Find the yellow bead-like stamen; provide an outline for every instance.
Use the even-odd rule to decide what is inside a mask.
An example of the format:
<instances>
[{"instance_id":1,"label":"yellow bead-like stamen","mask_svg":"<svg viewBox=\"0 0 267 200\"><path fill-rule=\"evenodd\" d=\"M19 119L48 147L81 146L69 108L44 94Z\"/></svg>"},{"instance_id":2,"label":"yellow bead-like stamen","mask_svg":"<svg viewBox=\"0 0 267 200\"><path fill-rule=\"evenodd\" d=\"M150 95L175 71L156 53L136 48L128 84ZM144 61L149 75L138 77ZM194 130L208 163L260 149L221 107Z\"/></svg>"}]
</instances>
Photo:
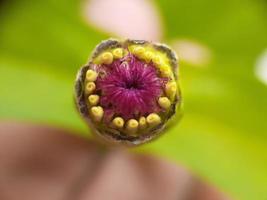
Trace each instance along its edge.
<instances>
[{"instance_id":1,"label":"yellow bead-like stamen","mask_svg":"<svg viewBox=\"0 0 267 200\"><path fill-rule=\"evenodd\" d=\"M146 128L147 127L146 118L144 117L140 117L139 120L139 128L142 130Z\"/></svg>"},{"instance_id":2,"label":"yellow bead-like stamen","mask_svg":"<svg viewBox=\"0 0 267 200\"><path fill-rule=\"evenodd\" d=\"M117 48L112 51L112 52L115 59L118 59L123 57L123 49L121 48Z\"/></svg>"},{"instance_id":3,"label":"yellow bead-like stamen","mask_svg":"<svg viewBox=\"0 0 267 200\"><path fill-rule=\"evenodd\" d=\"M158 66L162 65L162 60L160 56L156 55L157 56L154 56L152 60L153 62L154 63Z\"/></svg>"},{"instance_id":4,"label":"yellow bead-like stamen","mask_svg":"<svg viewBox=\"0 0 267 200\"><path fill-rule=\"evenodd\" d=\"M100 97L97 95L90 95L88 98L89 104L92 106L94 106L98 104L99 102Z\"/></svg>"},{"instance_id":5,"label":"yellow bead-like stamen","mask_svg":"<svg viewBox=\"0 0 267 200\"><path fill-rule=\"evenodd\" d=\"M107 64L111 64L113 61L113 54L109 52L104 52L101 56L101 63Z\"/></svg>"},{"instance_id":6,"label":"yellow bead-like stamen","mask_svg":"<svg viewBox=\"0 0 267 200\"><path fill-rule=\"evenodd\" d=\"M100 106L93 106L91 109L91 115L94 121L96 122L100 122L102 120L104 113L104 111L102 107Z\"/></svg>"},{"instance_id":7,"label":"yellow bead-like stamen","mask_svg":"<svg viewBox=\"0 0 267 200\"><path fill-rule=\"evenodd\" d=\"M146 119L146 120L150 127L151 126L156 126L161 123L161 119L159 115L155 113L152 113L148 115Z\"/></svg>"},{"instance_id":8,"label":"yellow bead-like stamen","mask_svg":"<svg viewBox=\"0 0 267 200\"><path fill-rule=\"evenodd\" d=\"M170 67L166 65L163 65L159 67L159 69L161 73L162 76L165 77L171 77L172 75L172 73Z\"/></svg>"},{"instance_id":9,"label":"yellow bead-like stamen","mask_svg":"<svg viewBox=\"0 0 267 200\"><path fill-rule=\"evenodd\" d=\"M144 58L146 62L149 62L153 59L154 55L151 51L148 51L144 53Z\"/></svg>"},{"instance_id":10,"label":"yellow bead-like stamen","mask_svg":"<svg viewBox=\"0 0 267 200\"><path fill-rule=\"evenodd\" d=\"M171 104L170 100L166 97L160 97L158 101L158 102L160 106L161 107L167 110L168 109L170 108Z\"/></svg>"},{"instance_id":11,"label":"yellow bead-like stamen","mask_svg":"<svg viewBox=\"0 0 267 200\"><path fill-rule=\"evenodd\" d=\"M172 81L173 82L168 82L166 85L165 91L168 97L172 100L173 100L177 92L177 87L176 82Z\"/></svg>"},{"instance_id":12,"label":"yellow bead-like stamen","mask_svg":"<svg viewBox=\"0 0 267 200\"><path fill-rule=\"evenodd\" d=\"M117 117L113 119L112 123L114 127L118 128L122 128L124 125L124 119L120 117Z\"/></svg>"},{"instance_id":13,"label":"yellow bead-like stamen","mask_svg":"<svg viewBox=\"0 0 267 200\"><path fill-rule=\"evenodd\" d=\"M133 119L131 119L127 122L126 127L126 129L129 134L133 134L136 133L137 129L138 129L138 125L139 125L137 120Z\"/></svg>"},{"instance_id":14,"label":"yellow bead-like stamen","mask_svg":"<svg viewBox=\"0 0 267 200\"><path fill-rule=\"evenodd\" d=\"M86 76L86 81L92 82L96 81L98 75L97 72L94 71L90 69L88 71L87 69Z\"/></svg>"},{"instance_id":15,"label":"yellow bead-like stamen","mask_svg":"<svg viewBox=\"0 0 267 200\"><path fill-rule=\"evenodd\" d=\"M133 51L133 55L134 54L138 56L142 56L145 52L145 48L140 46L136 47L134 47Z\"/></svg>"},{"instance_id":16,"label":"yellow bead-like stamen","mask_svg":"<svg viewBox=\"0 0 267 200\"><path fill-rule=\"evenodd\" d=\"M85 93L88 94L92 94L94 91L96 87L95 83L93 82L88 82L86 85L85 89Z\"/></svg>"},{"instance_id":17,"label":"yellow bead-like stamen","mask_svg":"<svg viewBox=\"0 0 267 200\"><path fill-rule=\"evenodd\" d=\"M169 77L173 78L173 74L172 74L171 70L163 70L165 71L161 71L161 75L164 77Z\"/></svg>"}]
</instances>

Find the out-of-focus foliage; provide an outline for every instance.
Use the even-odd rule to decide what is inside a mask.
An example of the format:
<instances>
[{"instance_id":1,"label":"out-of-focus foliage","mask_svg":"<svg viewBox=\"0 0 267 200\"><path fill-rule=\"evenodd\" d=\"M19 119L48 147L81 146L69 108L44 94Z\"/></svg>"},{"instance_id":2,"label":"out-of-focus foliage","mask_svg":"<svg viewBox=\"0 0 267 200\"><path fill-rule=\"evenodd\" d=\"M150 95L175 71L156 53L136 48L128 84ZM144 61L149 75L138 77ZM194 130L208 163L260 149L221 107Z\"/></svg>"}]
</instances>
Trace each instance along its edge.
<instances>
[{"instance_id":1,"label":"out-of-focus foliage","mask_svg":"<svg viewBox=\"0 0 267 200\"><path fill-rule=\"evenodd\" d=\"M219 1L203 0L199 1L171 0L156 0L165 25L165 40L169 42L181 38L192 38L205 44L211 50L213 57L211 63L204 67L198 68L185 63L181 63L181 71L184 99L185 114L179 126L175 126L169 129L165 136L151 144L141 147L142 150L161 154L187 166L237 199L252 200L262 200L267 199L266 185L267 181L267 87L258 81L254 75L254 67L257 57L267 46L267 2L262 0L233 0ZM98 42L108 36L98 32L84 22L80 13L80 2L73 0L69 1L57 0L37 1L15 0L0 7L0 115L1 119L18 119L59 125L78 130L84 135L86 129L76 112L72 99L73 83L77 69L86 61L90 52Z\"/></svg>"},{"instance_id":2,"label":"out-of-focus foliage","mask_svg":"<svg viewBox=\"0 0 267 200\"><path fill-rule=\"evenodd\" d=\"M267 87L258 81L253 73L257 57L267 48L267 1L238 0L214 1L207 0L193 1L157 0L166 26L166 39L171 40L182 37L195 39L205 44L211 49L213 56L212 63L204 68L197 68L181 63L181 72L184 98L185 102L185 115L180 125L171 130L170 134L148 147L161 153L177 159L218 185L238 199L257 199L262 200L267 198L267 191L266 187L267 173Z\"/></svg>"},{"instance_id":3,"label":"out-of-focus foliage","mask_svg":"<svg viewBox=\"0 0 267 200\"><path fill-rule=\"evenodd\" d=\"M84 128L83 124L76 113L73 101L73 83L76 73L80 66L86 62L90 53L96 44L107 36L97 32L88 26L84 21L79 13L81 8L80 2L74 0L67 3L58 1L21 1L5 2L0 11L0 76L1 80L0 89L1 93L0 108L0 114L1 118L18 118L24 120L29 119L40 122L54 123L73 128Z\"/></svg>"}]
</instances>

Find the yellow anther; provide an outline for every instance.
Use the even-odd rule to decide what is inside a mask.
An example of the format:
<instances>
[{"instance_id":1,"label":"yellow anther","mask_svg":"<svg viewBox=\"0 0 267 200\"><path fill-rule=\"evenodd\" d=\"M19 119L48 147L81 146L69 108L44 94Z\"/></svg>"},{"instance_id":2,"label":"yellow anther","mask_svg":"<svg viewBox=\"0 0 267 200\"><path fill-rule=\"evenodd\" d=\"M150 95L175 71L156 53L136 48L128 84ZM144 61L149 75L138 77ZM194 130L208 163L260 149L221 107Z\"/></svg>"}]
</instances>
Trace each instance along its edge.
<instances>
[{"instance_id":1,"label":"yellow anther","mask_svg":"<svg viewBox=\"0 0 267 200\"><path fill-rule=\"evenodd\" d=\"M104 52L101 56L101 62L105 64L111 64L113 61L113 54L109 52Z\"/></svg>"},{"instance_id":2,"label":"yellow anther","mask_svg":"<svg viewBox=\"0 0 267 200\"><path fill-rule=\"evenodd\" d=\"M102 107L100 106L93 106L91 109L91 115L94 121L96 122L100 122L102 120L104 113L104 111Z\"/></svg>"},{"instance_id":3,"label":"yellow anther","mask_svg":"<svg viewBox=\"0 0 267 200\"><path fill-rule=\"evenodd\" d=\"M126 127L126 129L129 134L133 134L136 133L137 129L138 129L138 125L139 125L137 120L133 119L131 119L127 122Z\"/></svg>"},{"instance_id":4,"label":"yellow anther","mask_svg":"<svg viewBox=\"0 0 267 200\"><path fill-rule=\"evenodd\" d=\"M148 51L144 53L144 58L146 62L149 62L153 59L154 55L151 51Z\"/></svg>"},{"instance_id":5,"label":"yellow anther","mask_svg":"<svg viewBox=\"0 0 267 200\"><path fill-rule=\"evenodd\" d=\"M147 127L146 118L144 117L140 117L139 120L139 128L142 130L146 128Z\"/></svg>"},{"instance_id":6,"label":"yellow anther","mask_svg":"<svg viewBox=\"0 0 267 200\"><path fill-rule=\"evenodd\" d=\"M161 75L164 77L169 77L173 78L173 74L171 70L169 69L165 70L161 70Z\"/></svg>"},{"instance_id":7,"label":"yellow anther","mask_svg":"<svg viewBox=\"0 0 267 200\"><path fill-rule=\"evenodd\" d=\"M92 106L94 106L98 104L99 102L100 97L97 95L90 95L88 98L89 104Z\"/></svg>"},{"instance_id":8,"label":"yellow anther","mask_svg":"<svg viewBox=\"0 0 267 200\"><path fill-rule=\"evenodd\" d=\"M121 48L117 48L112 51L112 52L115 59L118 59L123 57L123 49Z\"/></svg>"},{"instance_id":9,"label":"yellow anther","mask_svg":"<svg viewBox=\"0 0 267 200\"><path fill-rule=\"evenodd\" d=\"M157 55L152 58L153 63L154 63L158 66L162 65L162 60L160 56Z\"/></svg>"},{"instance_id":10,"label":"yellow anther","mask_svg":"<svg viewBox=\"0 0 267 200\"><path fill-rule=\"evenodd\" d=\"M86 79L87 81L92 82L96 81L98 75L97 72L96 72L93 70L89 69L88 71L87 69L86 75Z\"/></svg>"},{"instance_id":11,"label":"yellow anther","mask_svg":"<svg viewBox=\"0 0 267 200\"><path fill-rule=\"evenodd\" d=\"M134 47L133 50L133 54L138 55L136 56L140 56L144 54L145 52L145 48L140 46L136 46L138 47Z\"/></svg>"},{"instance_id":12,"label":"yellow anther","mask_svg":"<svg viewBox=\"0 0 267 200\"><path fill-rule=\"evenodd\" d=\"M120 117L115 117L117 118L114 118L112 122L113 126L117 127L118 128L122 128L124 125L124 119Z\"/></svg>"},{"instance_id":13,"label":"yellow anther","mask_svg":"<svg viewBox=\"0 0 267 200\"><path fill-rule=\"evenodd\" d=\"M159 115L155 113L152 113L148 115L146 119L147 123L151 126L156 126L161 123L161 119Z\"/></svg>"},{"instance_id":14,"label":"yellow anther","mask_svg":"<svg viewBox=\"0 0 267 200\"><path fill-rule=\"evenodd\" d=\"M176 82L172 81L173 82L168 82L166 85L165 91L168 97L172 100L173 100L177 92L177 87Z\"/></svg>"},{"instance_id":15,"label":"yellow anther","mask_svg":"<svg viewBox=\"0 0 267 200\"><path fill-rule=\"evenodd\" d=\"M95 83L93 82L88 82L85 87L85 93L88 94L92 94L94 91L96 87Z\"/></svg>"},{"instance_id":16,"label":"yellow anther","mask_svg":"<svg viewBox=\"0 0 267 200\"><path fill-rule=\"evenodd\" d=\"M160 71L162 76L165 77L171 77L172 75L172 73L170 67L167 65L161 65L160 67L159 65L159 69Z\"/></svg>"},{"instance_id":17,"label":"yellow anther","mask_svg":"<svg viewBox=\"0 0 267 200\"><path fill-rule=\"evenodd\" d=\"M168 109L170 108L171 104L170 100L166 97L160 97L158 101L158 102L160 106L161 107L167 110Z\"/></svg>"}]
</instances>

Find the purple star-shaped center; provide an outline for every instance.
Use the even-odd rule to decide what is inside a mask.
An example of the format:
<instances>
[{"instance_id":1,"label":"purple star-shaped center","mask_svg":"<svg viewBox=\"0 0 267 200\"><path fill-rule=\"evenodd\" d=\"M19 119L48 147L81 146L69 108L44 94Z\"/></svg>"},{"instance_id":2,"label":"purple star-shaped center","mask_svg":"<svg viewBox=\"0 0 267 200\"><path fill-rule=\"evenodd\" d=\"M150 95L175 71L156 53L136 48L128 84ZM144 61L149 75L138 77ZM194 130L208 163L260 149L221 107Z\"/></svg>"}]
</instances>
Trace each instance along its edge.
<instances>
[{"instance_id":1,"label":"purple star-shaped center","mask_svg":"<svg viewBox=\"0 0 267 200\"><path fill-rule=\"evenodd\" d=\"M154 112L158 112L160 108L157 103L158 98L162 95L165 84L167 80L159 76L157 70L152 62L148 63L148 64L140 60L131 54L128 54L127 56L121 59L115 61L111 64L107 66L105 65L100 65L98 70L104 72L104 76L98 78L97 83L97 89L101 92L101 96L100 105L104 108L106 119L114 116L120 116L127 120L131 118L138 118Z\"/></svg>"}]
</instances>

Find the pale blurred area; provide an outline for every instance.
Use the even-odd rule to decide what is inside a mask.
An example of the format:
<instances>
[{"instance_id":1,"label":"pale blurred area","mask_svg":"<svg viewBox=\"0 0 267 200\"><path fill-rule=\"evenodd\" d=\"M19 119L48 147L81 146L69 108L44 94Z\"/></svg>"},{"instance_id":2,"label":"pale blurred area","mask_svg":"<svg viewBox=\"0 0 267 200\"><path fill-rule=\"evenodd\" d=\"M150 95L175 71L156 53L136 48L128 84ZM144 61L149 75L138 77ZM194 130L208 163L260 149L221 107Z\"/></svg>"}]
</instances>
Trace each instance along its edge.
<instances>
[{"instance_id":1,"label":"pale blurred area","mask_svg":"<svg viewBox=\"0 0 267 200\"><path fill-rule=\"evenodd\" d=\"M162 38L163 32L162 34L163 29L161 19L158 11L153 1L149 0L89 0L84 2L83 8L85 17L88 23L97 27L106 32L118 36L116 37L141 39L145 40L158 41Z\"/></svg>"},{"instance_id":2,"label":"pale blurred area","mask_svg":"<svg viewBox=\"0 0 267 200\"><path fill-rule=\"evenodd\" d=\"M82 5L83 14L87 23L103 31L120 38L132 38L153 41L161 41L163 38L163 31L164 29L161 17L158 9L152 0L86 0ZM193 39L179 38L169 43L176 52L181 60L193 66L200 67L206 66L210 63L212 56L211 50L208 47Z\"/></svg>"},{"instance_id":3,"label":"pale blurred area","mask_svg":"<svg viewBox=\"0 0 267 200\"><path fill-rule=\"evenodd\" d=\"M267 49L260 55L259 56L256 61L255 70L255 74L258 79L262 82L267 85Z\"/></svg>"},{"instance_id":4,"label":"pale blurred area","mask_svg":"<svg viewBox=\"0 0 267 200\"><path fill-rule=\"evenodd\" d=\"M0 200L7 200L115 200L121 199L134 200L225 200L227 199L214 188L202 182L191 174L185 169L174 164L148 155L140 155L127 152L125 149L110 149L100 146L93 142L75 136L64 130L35 125L16 123L1 122L0 128Z\"/></svg>"}]
</instances>

